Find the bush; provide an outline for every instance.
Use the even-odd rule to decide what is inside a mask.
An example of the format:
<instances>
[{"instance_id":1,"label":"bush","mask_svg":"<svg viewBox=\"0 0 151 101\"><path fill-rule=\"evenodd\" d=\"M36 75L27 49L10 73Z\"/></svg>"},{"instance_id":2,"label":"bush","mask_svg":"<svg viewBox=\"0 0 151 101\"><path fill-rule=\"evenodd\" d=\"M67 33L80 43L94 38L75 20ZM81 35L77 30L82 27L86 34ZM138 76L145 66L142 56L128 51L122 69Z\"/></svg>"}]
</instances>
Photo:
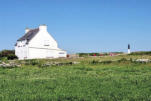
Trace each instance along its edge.
<instances>
[{"instance_id":1,"label":"bush","mask_svg":"<svg viewBox=\"0 0 151 101\"><path fill-rule=\"evenodd\" d=\"M6 57L11 54L15 54L15 51L13 50L4 50L0 52L0 57Z\"/></svg>"},{"instance_id":2,"label":"bush","mask_svg":"<svg viewBox=\"0 0 151 101\"><path fill-rule=\"evenodd\" d=\"M118 60L118 62L124 62L128 60L125 58L120 58L122 59Z\"/></svg>"},{"instance_id":3,"label":"bush","mask_svg":"<svg viewBox=\"0 0 151 101\"><path fill-rule=\"evenodd\" d=\"M89 56L100 56L100 53L89 53Z\"/></svg>"},{"instance_id":4,"label":"bush","mask_svg":"<svg viewBox=\"0 0 151 101\"><path fill-rule=\"evenodd\" d=\"M1 61L3 58L7 58L9 60L17 59L17 55L16 57L15 52L14 50L4 50L0 52L0 57Z\"/></svg>"},{"instance_id":5,"label":"bush","mask_svg":"<svg viewBox=\"0 0 151 101\"><path fill-rule=\"evenodd\" d=\"M113 62L109 60L107 61L102 61L101 63L105 64L109 64Z\"/></svg>"},{"instance_id":6,"label":"bush","mask_svg":"<svg viewBox=\"0 0 151 101\"><path fill-rule=\"evenodd\" d=\"M13 54L9 54L7 57L8 60L12 60L17 59L17 56Z\"/></svg>"},{"instance_id":7,"label":"bush","mask_svg":"<svg viewBox=\"0 0 151 101\"><path fill-rule=\"evenodd\" d=\"M79 53L79 57L85 57L90 55L87 53Z\"/></svg>"},{"instance_id":8,"label":"bush","mask_svg":"<svg viewBox=\"0 0 151 101\"><path fill-rule=\"evenodd\" d=\"M96 60L94 60L90 63L93 64L98 64L100 62Z\"/></svg>"},{"instance_id":9,"label":"bush","mask_svg":"<svg viewBox=\"0 0 151 101\"><path fill-rule=\"evenodd\" d=\"M108 53L100 53L102 54L98 53L78 53L79 55L79 57L83 57L94 56L102 56L100 55L104 56L109 55Z\"/></svg>"},{"instance_id":10,"label":"bush","mask_svg":"<svg viewBox=\"0 0 151 101\"><path fill-rule=\"evenodd\" d=\"M129 55L151 55L151 51L141 51L139 52L133 52Z\"/></svg>"}]
</instances>

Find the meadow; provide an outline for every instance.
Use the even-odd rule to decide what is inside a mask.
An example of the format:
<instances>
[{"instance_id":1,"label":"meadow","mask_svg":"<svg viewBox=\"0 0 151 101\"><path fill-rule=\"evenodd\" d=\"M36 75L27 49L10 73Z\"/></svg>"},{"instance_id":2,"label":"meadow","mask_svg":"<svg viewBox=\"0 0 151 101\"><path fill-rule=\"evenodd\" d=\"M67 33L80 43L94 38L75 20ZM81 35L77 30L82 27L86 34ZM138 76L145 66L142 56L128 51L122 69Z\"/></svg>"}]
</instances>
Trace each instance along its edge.
<instances>
[{"instance_id":1,"label":"meadow","mask_svg":"<svg viewBox=\"0 0 151 101\"><path fill-rule=\"evenodd\" d=\"M68 59L38 60L20 61L16 60L15 62L22 64L21 67L13 68L0 68L0 101L151 101L151 63L142 63L132 62L132 60L143 58L151 59L151 55L119 55L121 56L116 56L110 57L112 56L100 57L89 57L72 59ZM43 67L41 64L47 62L75 62L73 61L79 62L79 64L75 64L55 65ZM113 62L107 62L112 61Z\"/></svg>"}]
</instances>

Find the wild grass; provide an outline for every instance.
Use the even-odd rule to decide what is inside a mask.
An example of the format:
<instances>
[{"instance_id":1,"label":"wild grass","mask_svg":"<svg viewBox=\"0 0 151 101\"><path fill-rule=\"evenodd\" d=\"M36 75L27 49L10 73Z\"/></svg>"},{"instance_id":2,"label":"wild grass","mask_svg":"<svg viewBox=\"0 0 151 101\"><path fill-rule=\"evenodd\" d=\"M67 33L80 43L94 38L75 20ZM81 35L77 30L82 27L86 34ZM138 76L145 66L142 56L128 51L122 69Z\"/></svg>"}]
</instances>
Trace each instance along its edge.
<instances>
[{"instance_id":1,"label":"wild grass","mask_svg":"<svg viewBox=\"0 0 151 101\"><path fill-rule=\"evenodd\" d=\"M151 63L144 63L146 64L138 63L133 63L129 61L121 62L115 62L104 64L91 64L92 60L99 61L118 60L124 58L128 59L132 58L134 59L142 57L134 56L118 56L116 57L106 57L90 58L70 59L48 60L35 60L41 62L55 61L66 62L75 61L79 61L82 63L74 65L55 66L40 68L36 65L23 65L22 67L18 68L6 69L0 68L0 101L150 101L151 97ZM23 61L16 61L19 62L25 62ZM145 56L146 59L149 56Z\"/></svg>"}]
</instances>

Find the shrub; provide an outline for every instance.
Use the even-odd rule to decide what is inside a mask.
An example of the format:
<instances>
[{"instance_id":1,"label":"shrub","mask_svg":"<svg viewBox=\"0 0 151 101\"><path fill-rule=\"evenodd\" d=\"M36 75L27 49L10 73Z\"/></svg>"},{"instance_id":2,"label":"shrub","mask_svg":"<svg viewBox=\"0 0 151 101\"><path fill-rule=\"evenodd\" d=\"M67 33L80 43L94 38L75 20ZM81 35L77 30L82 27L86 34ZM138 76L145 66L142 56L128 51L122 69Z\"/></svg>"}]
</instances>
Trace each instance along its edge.
<instances>
[{"instance_id":1,"label":"shrub","mask_svg":"<svg viewBox=\"0 0 151 101\"><path fill-rule=\"evenodd\" d=\"M129 55L151 55L151 51L141 51L139 52L133 52Z\"/></svg>"},{"instance_id":2,"label":"shrub","mask_svg":"<svg viewBox=\"0 0 151 101\"><path fill-rule=\"evenodd\" d=\"M85 57L90 55L87 53L79 53L79 57Z\"/></svg>"},{"instance_id":3,"label":"shrub","mask_svg":"<svg viewBox=\"0 0 151 101\"><path fill-rule=\"evenodd\" d=\"M100 62L96 60L94 60L90 63L93 64L98 64Z\"/></svg>"},{"instance_id":4,"label":"shrub","mask_svg":"<svg viewBox=\"0 0 151 101\"><path fill-rule=\"evenodd\" d=\"M128 60L125 58L120 58L122 59L118 60L118 62L124 62Z\"/></svg>"},{"instance_id":5,"label":"shrub","mask_svg":"<svg viewBox=\"0 0 151 101\"><path fill-rule=\"evenodd\" d=\"M12 60L17 59L17 56L13 54L9 54L7 57L8 60Z\"/></svg>"},{"instance_id":6,"label":"shrub","mask_svg":"<svg viewBox=\"0 0 151 101\"><path fill-rule=\"evenodd\" d=\"M109 64L113 62L109 60L107 61L102 61L101 63L105 64Z\"/></svg>"},{"instance_id":7,"label":"shrub","mask_svg":"<svg viewBox=\"0 0 151 101\"><path fill-rule=\"evenodd\" d=\"M17 55L16 57L15 52L14 50L4 50L0 52L0 57L1 61L3 58L7 58L9 60L17 59Z\"/></svg>"},{"instance_id":8,"label":"shrub","mask_svg":"<svg viewBox=\"0 0 151 101\"><path fill-rule=\"evenodd\" d=\"M100 53L89 53L89 56L100 56Z\"/></svg>"},{"instance_id":9,"label":"shrub","mask_svg":"<svg viewBox=\"0 0 151 101\"><path fill-rule=\"evenodd\" d=\"M0 56L2 57L6 57L11 54L15 54L15 51L13 50L4 50L0 52Z\"/></svg>"},{"instance_id":10,"label":"shrub","mask_svg":"<svg viewBox=\"0 0 151 101\"><path fill-rule=\"evenodd\" d=\"M79 55L79 57L83 57L94 56L98 56L102 55L105 56L109 54L107 53L101 53L103 54L97 53L78 53Z\"/></svg>"}]
</instances>

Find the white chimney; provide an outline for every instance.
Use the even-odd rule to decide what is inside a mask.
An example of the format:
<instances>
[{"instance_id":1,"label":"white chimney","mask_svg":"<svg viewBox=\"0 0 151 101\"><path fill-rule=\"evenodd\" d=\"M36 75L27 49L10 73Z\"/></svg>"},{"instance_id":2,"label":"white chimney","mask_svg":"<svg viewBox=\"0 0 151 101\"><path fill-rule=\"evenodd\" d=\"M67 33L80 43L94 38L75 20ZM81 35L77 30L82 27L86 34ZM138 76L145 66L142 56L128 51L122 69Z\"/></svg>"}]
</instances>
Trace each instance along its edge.
<instances>
[{"instance_id":1,"label":"white chimney","mask_svg":"<svg viewBox=\"0 0 151 101\"><path fill-rule=\"evenodd\" d=\"M47 31L47 25L43 24L44 25L40 25L39 28L40 31Z\"/></svg>"},{"instance_id":2,"label":"white chimney","mask_svg":"<svg viewBox=\"0 0 151 101\"><path fill-rule=\"evenodd\" d=\"M25 33L27 33L31 30L28 28L27 28L25 29Z\"/></svg>"}]
</instances>

